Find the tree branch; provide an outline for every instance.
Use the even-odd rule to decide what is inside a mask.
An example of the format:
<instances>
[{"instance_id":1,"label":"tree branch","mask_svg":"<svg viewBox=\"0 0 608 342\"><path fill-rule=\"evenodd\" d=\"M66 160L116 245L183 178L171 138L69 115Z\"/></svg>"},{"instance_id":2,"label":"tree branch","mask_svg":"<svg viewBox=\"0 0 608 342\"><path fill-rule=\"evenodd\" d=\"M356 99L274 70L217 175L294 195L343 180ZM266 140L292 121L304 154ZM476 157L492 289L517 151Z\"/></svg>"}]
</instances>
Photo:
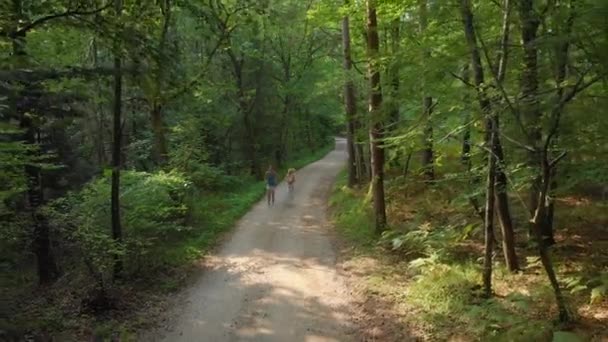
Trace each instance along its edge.
<instances>
[{"instance_id":1,"label":"tree branch","mask_svg":"<svg viewBox=\"0 0 608 342\"><path fill-rule=\"evenodd\" d=\"M37 19L33 21L28 23L21 28L13 32L9 32L7 36L14 38L25 35L29 31L37 27L42 25L51 20L74 16L83 16L96 14L101 12L111 7L112 3L110 2L104 6L93 10L88 11L72 10L68 10L64 12L51 14Z\"/></svg>"},{"instance_id":2,"label":"tree branch","mask_svg":"<svg viewBox=\"0 0 608 342\"><path fill-rule=\"evenodd\" d=\"M601 74L594 77L588 82L583 82L586 74L585 72L579 79L575 85L570 92L563 97L561 101L563 106L569 102L578 94L599 81L607 75Z\"/></svg>"},{"instance_id":3,"label":"tree branch","mask_svg":"<svg viewBox=\"0 0 608 342\"><path fill-rule=\"evenodd\" d=\"M565 151L559 154L555 159L549 162L549 168L552 168L567 155L567 151L566 153Z\"/></svg>"},{"instance_id":4,"label":"tree branch","mask_svg":"<svg viewBox=\"0 0 608 342\"><path fill-rule=\"evenodd\" d=\"M523 149L527 151L535 153L536 151L533 147L526 145L516 140L509 137L503 133L501 131L501 136L506 139L506 140Z\"/></svg>"},{"instance_id":5,"label":"tree branch","mask_svg":"<svg viewBox=\"0 0 608 342\"><path fill-rule=\"evenodd\" d=\"M470 83L470 82L459 75L458 75L451 71L448 71L448 75L449 74L455 78L459 80L464 84L469 87L477 89L475 88L477 88L474 84Z\"/></svg>"}]
</instances>

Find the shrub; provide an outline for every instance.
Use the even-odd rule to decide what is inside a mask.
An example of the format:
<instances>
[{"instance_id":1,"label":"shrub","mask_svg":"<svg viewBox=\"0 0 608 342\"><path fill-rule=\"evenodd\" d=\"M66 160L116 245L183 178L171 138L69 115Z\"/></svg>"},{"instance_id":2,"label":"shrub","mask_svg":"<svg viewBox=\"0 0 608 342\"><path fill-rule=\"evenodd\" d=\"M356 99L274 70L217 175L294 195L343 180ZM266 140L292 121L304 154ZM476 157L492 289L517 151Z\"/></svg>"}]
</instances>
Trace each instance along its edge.
<instances>
[{"instance_id":1,"label":"shrub","mask_svg":"<svg viewBox=\"0 0 608 342\"><path fill-rule=\"evenodd\" d=\"M245 181L244 177L239 177L227 175L221 168L202 163L199 163L191 165L190 178L195 186L200 189L217 191L220 190L232 190L243 185Z\"/></svg>"},{"instance_id":2,"label":"shrub","mask_svg":"<svg viewBox=\"0 0 608 342\"><path fill-rule=\"evenodd\" d=\"M87 184L81 191L73 193L50 204L47 209L52 224L59 232L65 243L71 244L82 255L83 261L93 275L101 279L106 279L110 272L114 254L124 255L125 271L129 273L146 272L152 268L162 266L161 256L154 252L160 245L184 235L189 228L186 224L188 210L185 199L191 187L191 183L181 174L173 172L146 173L129 171L122 174L121 181L121 209L124 244L118 247L111 237L110 176L106 175Z\"/></svg>"}]
</instances>

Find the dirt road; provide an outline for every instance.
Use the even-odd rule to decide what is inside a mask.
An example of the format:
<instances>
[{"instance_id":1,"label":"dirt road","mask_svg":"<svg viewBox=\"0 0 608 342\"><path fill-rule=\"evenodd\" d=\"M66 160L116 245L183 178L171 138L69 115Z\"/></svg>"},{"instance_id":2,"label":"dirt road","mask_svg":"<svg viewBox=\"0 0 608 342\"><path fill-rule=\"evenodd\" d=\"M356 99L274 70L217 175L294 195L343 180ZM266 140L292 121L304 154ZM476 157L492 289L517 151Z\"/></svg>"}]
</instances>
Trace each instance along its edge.
<instances>
[{"instance_id":1,"label":"dirt road","mask_svg":"<svg viewBox=\"0 0 608 342\"><path fill-rule=\"evenodd\" d=\"M326 197L335 177L345 162L345 141L340 139L336 141L336 149L324 158L298 171L295 192L290 196L284 183L277 187L275 207L269 207L264 200L253 207L251 211L240 220L233 234L218 251L207 259L208 268L195 284L185 295L185 303L176 310L174 329L154 338L159 341L287 341L291 342L344 341L356 340L356 329L349 321L351 314L351 301L343 279L335 270L336 256L330 240L326 217Z\"/></svg>"}]
</instances>

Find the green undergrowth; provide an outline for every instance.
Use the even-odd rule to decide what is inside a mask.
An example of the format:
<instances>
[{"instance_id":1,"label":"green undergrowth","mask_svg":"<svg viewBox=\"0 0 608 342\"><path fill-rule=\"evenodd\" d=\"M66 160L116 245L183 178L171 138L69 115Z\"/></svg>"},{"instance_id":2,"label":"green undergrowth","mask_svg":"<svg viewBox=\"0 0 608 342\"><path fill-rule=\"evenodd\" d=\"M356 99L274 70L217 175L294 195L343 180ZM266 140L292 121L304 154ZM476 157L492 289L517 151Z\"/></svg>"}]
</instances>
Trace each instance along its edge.
<instances>
[{"instance_id":1,"label":"green undergrowth","mask_svg":"<svg viewBox=\"0 0 608 342\"><path fill-rule=\"evenodd\" d=\"M335 188L329 201L330 208L335 208L332 213L337 228L346 240L355 247L363 251L369 251L374 244L376 236L373 232L372 221L372 213L368 207L361 199L356 191L346 187L346 173L342 172L338 177Z\"/></svg>"},{"instance_id":2,"label":"green undergrowth","mask_svg":"<svg viewBox=\"0 0 608 342\"><path fill-rule=\"evenodd\" d=\"M494 295L491 299L483 298L481 284L483 238L480 220L451 196L456 190L438 182L430 190L421 182L404 183L397 179L388 181L386 189L389 230L380 236L373 233L373 218L366 188L352 189L346 188L346 173L342 172L336 184L330 199L332 215L336 228L350 249L356 251L347 256L354 265L363 265L361 257L377 260L372 268L365 268L365 275L361 281L367 292L389 301L398 320L416 335L425 340L494 341L556 341L597 340L602 330L590 312L601 313L605 305L605 298L593 301L593 293L601 291L601 263L590 269L598 260L583 254L574 254L565 251L569 241L565 241L554 251L560 279L577 321L569 327L555 324L556 310L553 303L553 295L534 250L522 243L517 250L524 270L517 274L510 274L504 268L499 249L494 267L493 283ZM605 256L598 244L596 253L598 258ZM570 233L584 228L569 227ZM589 212L595 212L598 208L590 207ZM572 212L580 216L580 208ZM574 330L570 334L562 330Z\"/></svg>"},{"instance_id":3,"label":"green undergrowth","mask_svg":"<svg viewBox=\"0 0 608 342\"><path fill-rule=\"evenodd\" d=\"M197 261L215 245L222 234L228 231L265 193L264 182L248 176L228 176L216 169L203 166L188 172L146 172L124 171L122 177L122 218L124 247L118 246L109 236L110 218L109 202L110 180L109 175L104 175L90 182L82 189L52 202L45 209L57 243L68 247L69 254L62 255L63 275L56 283L41 290L36 287L35 269L28 266L17 272L5 272L13 277L0 281L2 303L7 303L7 313L0 316L0 340L7 336L32 336L38 338L54 337L60 340L83 340L95 336L99 338L119 338L123 341L135 341L135 332L153 324L155 318L162 316L167 296L186 285ZM277 171L282 178L288 168L300 168L321 158L334 148L333 144L312 152L305 152L295 156ZM110 280L114 252L124 257L124 275L114 282ZM30 262L24 259L24 266Z\"/></svg>"}]
</instances>

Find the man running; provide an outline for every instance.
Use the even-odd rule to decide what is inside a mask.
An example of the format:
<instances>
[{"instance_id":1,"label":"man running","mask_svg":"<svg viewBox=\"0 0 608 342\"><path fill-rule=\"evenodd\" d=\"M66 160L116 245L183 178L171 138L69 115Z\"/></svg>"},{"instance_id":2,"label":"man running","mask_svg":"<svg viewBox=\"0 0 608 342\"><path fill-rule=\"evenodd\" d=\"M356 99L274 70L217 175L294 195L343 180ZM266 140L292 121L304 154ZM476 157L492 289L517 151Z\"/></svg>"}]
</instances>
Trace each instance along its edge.
<instances>
[{"instance_id":1,"label":"man running","mask_svg":"<svg viewBox=\"0 0 608 342\"><path fill-rule=\"evenodd\" d=\"M268 205L274 205L275 197L275 189L277 185L277 174L274 169L272 165L270 165L265 175L267 193L267 197Z\"/></svg>"}]
</instances>

